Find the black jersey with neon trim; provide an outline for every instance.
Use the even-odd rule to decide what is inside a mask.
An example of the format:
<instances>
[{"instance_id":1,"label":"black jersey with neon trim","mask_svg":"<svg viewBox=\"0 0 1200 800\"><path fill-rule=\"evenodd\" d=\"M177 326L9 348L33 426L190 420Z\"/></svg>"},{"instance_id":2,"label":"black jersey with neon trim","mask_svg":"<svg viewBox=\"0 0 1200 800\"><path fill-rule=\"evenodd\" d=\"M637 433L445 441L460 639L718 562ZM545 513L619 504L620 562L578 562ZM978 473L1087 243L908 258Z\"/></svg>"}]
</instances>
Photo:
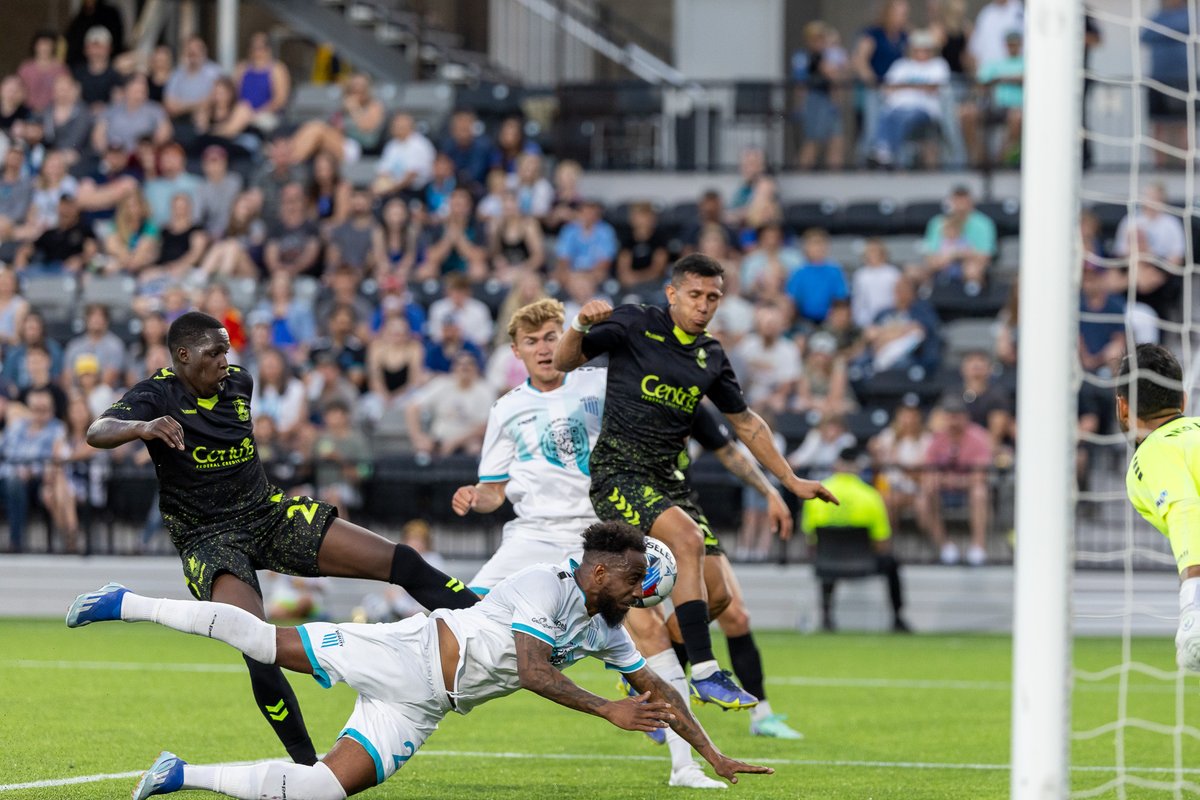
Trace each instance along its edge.
<instances>
[{"instance_id":1,"label":"black jersey with neon trim","mask_svg":"<svg viewBox=\"0 0 1200 800\"><path fill-rule=\"evenodd\" d=\"M675 326L667 310L656 307L630 304L617 307L608 319L592 327L583 337L582 352L588 359L607 353L609 358L605 408L601 430L590 461L592 475L618 472L633 473L668 481L675 479L679 456L686 446L701 398L706 396L725 414L739 413L747 409L738 381L720 343L706 332L693 337Z\"/></svg>"},{"instance_id":2,"label":"black jersey with neon trim","mask_svg":"<svg viewBox=\"0 0 1200 800\"><path fill-rule=\"evenodd\" d=\"M228 376L214 397L196 398L169 368L135 385L100 416L118 419L149 421L168 415L179 422L184 432L184 450L174 449L158 438L145 442L158 476L160 511L175 544L253 525L272 510L271 488L257 454L253 435L250 408L253 380L247 371L231 365Z\"/></svg>"}]
</instances>

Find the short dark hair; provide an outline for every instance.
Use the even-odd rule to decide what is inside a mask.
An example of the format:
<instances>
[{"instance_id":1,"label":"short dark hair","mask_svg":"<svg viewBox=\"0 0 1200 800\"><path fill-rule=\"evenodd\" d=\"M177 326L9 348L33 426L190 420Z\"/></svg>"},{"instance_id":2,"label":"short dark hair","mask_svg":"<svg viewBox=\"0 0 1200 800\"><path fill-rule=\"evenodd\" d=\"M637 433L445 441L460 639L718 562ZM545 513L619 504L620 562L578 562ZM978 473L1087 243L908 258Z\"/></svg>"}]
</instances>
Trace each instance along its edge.
<instances>
[{"instance_id":1,"label":"short dark hair","mask_svg":"<svg viewBox=\"0 0 1200 800\"><path fill-rule=\"evenodd\" d=\"M210 330L224 328L223 323L210 315L197 311L190 311L182 315L173 322L168 329L167 345L173 356L181 348L191 348Z\"/></svg>"},{"instance_id":2,"label":"short dark hair","mask_svg":"<svg viewBox=\"0 0 1200 800\"><path fill-rule=\"evenodd\" d=\"M695 275L701 277L724 277L724 268L719 262L708 256L697 253L686 256L675 263L671 273L671 284L678 286L687 275Z\"/></svg>"},{"instance_id":3,"label":"short dark hair","mask_svg":"<svg viewBox=\"0 0 1200 800\"><path fill-rule=\"evenodd\" d=\"M1167 348L1156 344L1141 344L1136 347L1134 353L1126 355L1121 361L1116 389L1117 396L1128 401L1132 381L1130 377L1136 368L1136 408L1133 412L1138 419L1149 419L1166 410L1181 410L1184 400L1182 384L1182 368L1179 362Z\"/></svg>"},{"instance_id":4,"label":"short dark hair","mask_svg":"<svg viewBox=\"0 0 1200 800\"><path fill-rule=\"evenodd\" d=\"M583 531L584 555L605 553L620 555L631 549L642 554L646 552L645 535L639 530L621 521L606 521L593 524Z\"/></svg>"}]
</instances>

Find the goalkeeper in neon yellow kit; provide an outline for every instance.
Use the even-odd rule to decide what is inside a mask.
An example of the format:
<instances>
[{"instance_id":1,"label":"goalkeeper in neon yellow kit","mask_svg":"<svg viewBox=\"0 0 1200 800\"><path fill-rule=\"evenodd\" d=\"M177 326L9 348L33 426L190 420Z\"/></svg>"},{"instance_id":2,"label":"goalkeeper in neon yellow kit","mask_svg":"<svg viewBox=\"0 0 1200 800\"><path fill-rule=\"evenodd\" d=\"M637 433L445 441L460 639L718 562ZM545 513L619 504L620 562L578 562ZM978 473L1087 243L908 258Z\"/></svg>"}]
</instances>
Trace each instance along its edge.
<instances>
[{"instance_id":1,"label":"goalkeeper in neon yellow kit","mask_svg":"<svg viewBox=\"0 0 1200 800\"><path fill-rule=\"evenodd\" d=\"M1181 578L1179 625L1176 640L1178 666L1200 672L1200 418L1183 416L1186 397L1182 387L1182 367L1172 353L1160 345L1142 344L1122 361L1116 393L1117 417L1123 431L1134 430L1137 446L1126 475L1127 494L1135 509L1169 539ZM1131 372L1136 376L1136 392L1132 391Z\"/></svg>"}]
</instances>

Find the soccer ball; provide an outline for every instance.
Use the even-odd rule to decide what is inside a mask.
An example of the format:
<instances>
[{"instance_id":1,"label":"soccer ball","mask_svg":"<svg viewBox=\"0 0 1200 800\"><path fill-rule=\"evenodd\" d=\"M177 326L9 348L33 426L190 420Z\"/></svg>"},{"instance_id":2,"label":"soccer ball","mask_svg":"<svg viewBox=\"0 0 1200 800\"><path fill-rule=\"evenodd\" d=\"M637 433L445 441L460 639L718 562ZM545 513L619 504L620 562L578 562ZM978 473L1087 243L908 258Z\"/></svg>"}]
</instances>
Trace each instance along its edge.
<instances>
[{"instance_id":1,"label":"soccer ball","mask_svg":"<svg viewBox=\"0 0 1200 800\"><path fill-rule=\"evenodd\" d=\"M646 542L647 569L643 581L643 595L641 601L636 604L640 607L647 608L657 605L669 596L675 584L677 575L677 564L671 551L662 541L647 537Z\"/></svg>"}]
</instances>

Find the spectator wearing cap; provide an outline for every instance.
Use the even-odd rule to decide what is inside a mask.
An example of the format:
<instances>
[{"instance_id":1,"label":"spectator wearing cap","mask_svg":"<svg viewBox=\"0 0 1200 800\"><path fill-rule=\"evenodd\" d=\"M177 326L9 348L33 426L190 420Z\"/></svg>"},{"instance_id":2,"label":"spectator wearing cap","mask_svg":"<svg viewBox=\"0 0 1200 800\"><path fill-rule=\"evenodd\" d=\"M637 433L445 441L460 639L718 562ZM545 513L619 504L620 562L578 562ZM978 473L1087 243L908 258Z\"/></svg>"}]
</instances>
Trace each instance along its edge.
<instances>
[{"instance_id":1,"label":"spectator wearing cap","mask_svg":"<svg viewBox=\"0 0 1200 800\"><path fill-rule=\"evenodd\" d=\"M918 297L914 282L906 276L896 282L893 306L878 315L872 325L863 331L864 351L859 358L859 365L869 374L892 370L905 370L918 366L931 376L937 368L940 356L939 321L933 307L925 300Z\"/></svg>"},{"instance_id":2,"label":"spectator wearing cap","mask_svg":"<svg viewBox=\"0 0 1200 800\"><path fill-rule=\"evenodd\" d=\"M834 461L832 474L821 482L840 499L840 505L804 503L799 526L812 543L820 536L836 536L841 528L862 528L868 532L876 560L876 571L887 578L892 615L892 631L899 633L911 632L903 616L903 590L897 562L892 549L892 528L884 499L876 488L862 479L859 448L852 446L842 450ZM836 578L822 577L822 628L827 631L834 631L833 602L836 584Z\"/></svg>"},{"instance_id":3,"label":"spectator wearing cap","mask_svg":"<svg viewBox=\"0 0 1200 800\"><path fill-rule=\"evenodd\" d=\"M47 391L40 389L28 392L26 403L30 414L15 421L7 427L0 442L0 453L3 463L0 467L6 490L6 513L9 529L9 552L22 552L24 547L23 535L31 498L37 497L44 505L48 499L42 479L50 462L65 439L66 431L64 424L55 418L53 399Z\"/></svg>"},{"instance_id":4,"label":"spectator wearing cap","mask_svg":"<svg viewBox=\"0 0 1200 800\"><path fill-rule=\"evenodd\" d=\"M254 113L252 125L264 133L269 134L277 128L281 120L281 115L291 96L291 79L286 67L274 57L268 34L259 32L250 36L248 57L238 64L235 70L234 79L238 92L238 99L249 104Z\"/></svg>"},{"instance_id":5,"label":"spectator wearing cap","mask_svg":"<svg viewBox=\"0 0 1200 800\"><path fill-rule=\"evenodd\" d=\"M613 261L618 254L618 243L615 231L602 217L602 206L598 200L590 199L584 202L577 219L565 225L559 234L555 250L557 260L556 277L560 284L566 283L568 274L573 273L586 274L594 288L609 276Z\"/></svg>"},{"instance_id":6,"label":"spectator wearing cap","mask_svg":"<svg viewBox=\"0 0 1200 800\"><path fill-rule=\"evenodd\" d=\"M968 293L977 294L986 280L986 273L997 250L997 237L995 222L984 213L977 210L969 188L960 185L952 189L947 201L947 211L932 218L927 225L922 245L924 256L923 279L962 286Z\"/></svg>"},{"instance_id":7,"label":"spectator wearing cap","mask_svg":"<svg viewBox=\"0 0 1200 800\"><path fill-rule=\"evenodd\" d=\"M38 31L33 37L30 48L30 57L18 65L17 74L25 89L27 106L34 114L39 115L50 105L53 95L53 88L57 77L70 75L65 65L58 57L56 51L58 38L57 34L49 31Z\"/></svg>"},{"instance_id":8,"label":"spectator wearing cap","mask_svg":"<svg viewBox=\"0 0 1200 800\"><path fill-rule=\"evenodd\" d=\"M405 408L405 417L410 438L418 454L446 456L458 453L476 456L480 453L488 415L496 395L481 375L480 361L476 356L464 350L454 355L451 373L434 377ZM422 416L428 418L428 426L422 424Z\"/></svg>"},{"instance_id":9,"label":"spectator wearing cap","mask_svg":"<svg viewBox=\"0 0 1200 800\"><path fill-rule=\"evenodd\" d=\"M85 308L84 319L85 325L84 332L70 341L65 349L64 358L66 369L73 371L77 360L84 355L95 357L102 368L101 378L104 383L113 387L118 386L124 369L125 357L125 347L121 340L110 329L110 314L106 306L99 304L90 304Z\"/></svg>"},{"instance_id":10,"label":"spectator wearing cap","mask_svg":"<svg viewBox=\"0 0 1200 800\"><path fill-rule=\"evenodd\" d=\"M491 341L493 333L493 324L491 314L486 304L471 295L471 282L463 274L449 276L446 281L446 291L445 296L432 303L429 309L428 333L431 339L436 342L442 341L446 319L452 317L456 319L465 339L482 349Z\"/></svg>"},{"instance_id":11,"label":"spectator wearing cap","mask_svg":"<svg viewBox=\"0 0 1200 800\"><path fill-rule=\"evenodd\" d=\"M203 106L210 96L217 80L222 74L221 68L208 57L207 45L200 36L192 36L186 41L180 62L171 73L164 88L162 104L169 116L175 118L190 116Z\"/></svg>"},{"instance_id":12,"label":"spectator wearing cap","mask_svg":"<svg viewBox=\"0 0 1200 800\"><path fill-rule=\"evenodd\" d=\"M269 274L282 271L294 277L300 275L317 276L320 271L319 257L321 248L319 230L315 222L308 218L307 200L303 186L294 182L284 187L281 193L279 218L269 231L264 251L264 263Z\"/></svg>"},{"instance_id":13,"label":"spectator wearing cap","mask_svg":"<svg viewBox=\"0 0 1200 800\"><path fill-rule=\"evenodd\" d=\"M473 281L483 280L488 273L485 227L475 219L472 196L465 188L457 188L451 193L448 203L448 212L441 223L431 228L429 235L432 244L426 249L424 261L416 267L415 278L423 280L459 273L465 274Z\"/></svg>"},{"instance_id":14,"label":"spectator wearing cap","mask_svg":"<svg viewBox=\"0 0 1200 800\"><path fill-rule=\"evenodd\" d=\"M22 148L13 145L3 156L3 167L0 171L0 241L5 244L0 246L0 257L9 260L15 252L16 244L13 240L19 226L26 220L33 197L33 183L24 173L25 154ZM12 253L5 254L6 249L11 249Z\"/></svg>"},{"instance_id":15,"label":"spectator wearing cap","mask_svg":"<svg viewBox=\"0 0 1200 800\"><path fill-rule=\"evenodd\" d=\"M43 138L47 146L62 153L71 165L75 165L89 144L93 121L90 109L80 98L80 86L71 74L62 74L54 79L51 102L42 113Z\"/></svg>"},{"instance_id":16,"label":"spectator wearing cap","mask_svg":"<svg viewBox=\"0 0 1200 800\"><path fill-rule=\"evenodd\" d=\"M97 417L110 407L117 397L113 388L100 380L100 365L97 358L90 354L82 354L74 361L74 382L70 391L83 397L92 416Z\"/></svg>"},{"instance_id":17,"label":"spectator wearing cap","mask_svg":"<svg viewBox=\"0 0 1200 800\"><path fill-rule=\"evenodd\" d=\"M384 146L371 188L376 197L384 197L399 194L406 199L418 199L431 178L436 154L434 147L425 135L416 129L412 116L405 113L397 113L390 123L390 138Z\"/></svg>"},{"instance_id":18,"label":"spectator wearing cap","mask_svg":"<svg viewBox=\"0 0 1200 800\"><path fill-rule=\"evenodd\" d=\"M486 136L476 131L478 119L472 110L461 109L454 112L449 122L448 131L439 148L439 152L447 154L453 163L456 175L460 183L470 186L482 187L492 160L492 144Z\"/></svg>"},{"instance_id":19,"label":"spectator wearing cap","mask_svg":"<svg viewBox=\"0 0 1200 800\"><path fill-rule=\"evenodd\" d=\"M898 267L891 263L886 246L879 237L866 239L861 267L854 271L850 293L853 322L861 328L869 325L879 313L892 305L895 284L899 280L901 273Z\"/></svg>"},{"instance_id":20,"label":"spectator wearing cap","mask_svg":"<svg viewBox=\"0 0 1200 800\"><path fill-rule=\"evenodd\" d=\"M777 415L785 411L789 399L794 392L802 371L801 350L795 341L784 336L785 323L784 315L778 307L762 304L755 312L755 327L729 355L738 366L737 370L744 389L746 402L760 414Z\"/></svg>"},{"instance_id":21,"label":"spectator wearing cap","mask_svg":"<svg viewBox=\"0 0 1200 800\"><path fill-rule=\"evenodd\" d=\"M817 325L823 322L833 301L849 299L849 293L842 266L829 258L830 236L824 229L814 228L806 231L803 237L804 264L790 274L786 284L786 290L795 306L799 318Z\"/></svg>"},{"instance_id":22,"label":"spectator wearing cap","mask_svg":"<svg viewBox=\"0 0 1200 800\"><path fill-rule=\"evenodd\" d=\"M355 333L360 321L354 307L349 305L337 305L329 315L328 334L317 339L312 346L312 358L315 362L324 353L331 354L345 378L358 390L365 391L366 385L366 347Z\"/></svg>"},{"instance_id":23,"label":"spectator wearing cap","mask_svg":"<svg viewBox=\"0 0 1200 800\"><path fill-rule=\"evenodd\" d=\"M826 331L816 331L805 340L803 366L796 386L796 390L789 403L790 410L797 413L815 412L823 416L848 414L857 408L857 402L848 380L845 358L839 354L836 338Z\"/></svg>"},{"instance_id":24,"label":"spectator wearing cap","mask_svg":"<svg viewBox=\"0 0 1200 800\"><path fill-rule=\"evenodd\" d=\"M142 74L134 74L126 84L122 100L114 103L103 113L99 115L92 133L93 146L98 151L104 151L111 143L131 150L142 137L150 137L156 145L161 146L171 140L173 129L170 120L161 105L149 99L147 78Z\"/></svg>"},{"instance_id":25,"label":"spectator wearing cap","mask_svg":"<svg viewBox=\"0 0 1200 800\"><path fill-rule=\"evenodd\" d=\"M328 231L326 246L326 269L330 270L345 266L351 268L361 276L381 275L388 265L377 262L377 251L375 244L382 235L382 229L372 210L371 198L367 190L356 190L351 194L348 218Z\"/></svg>"},{"instance_id":26,"label":"spectator wearing cap","mask_svg":"<svg viewBox=\"0 0 1200 800\"><path fill-rule=\"evenodd\" d=\"M233 206L242 190L243 182L241 175L235 172L230 172L228 166L228 155L225 149L218 145L209 145L202 151L202 166L203 180L194 192L197 215L209 234L214 240L223 237L228 227Z\"/></svg>"},{"instance_id":27,"label":"spectator wearing cap","mask_svg":"<svg viewBox=\"0 0 1200 800\"><path fill-rule=\"evenodd\" d=\"M943 419L941 428L933 432L926 449L919 498L922 509L918 516L928 524L928 533L944 564L958 563L960 556L959 549L946 535L943 510L946 506L967 507L971 543L966 556L967 563L973 566L983 565L987 560L985 539L991 512L991 492L988 472L993 460L992 440L986 429L972 422L967 409L961 398L952 395L943 399L938 407Z\"/></svg>"},{"instance_id":28,"label":"spectator wearing cap","mask_svg":"<svg viewBox=\"0 0 1200 800\"><path fill-rule=\"evenodd\" d=\"M941 122L942 108L939 95L942 89L950 84L950 68L937 52L937 41L933 34L926 30L913 31L908 41L908 56L893 63L884 76L881 107L871 148L871 156L876 165L893 166L903 144L924 128Z\"/></svg>"},{"instance_id":29,"label":"spectator wearing cap","mask_svg":"<svg viewBox=\"0 0 1200 800\"><path fill-rule=\"evenodd\" d=\"M78 202L71 194L62 194L57 205L57 220L55 225L47 230L30 243L23 244L16 254L14 264L18 270L37 273L68 271L78 274L97 254L97 243L91 227L83 223Z\"/></svg>"},{"instance_id":30,"label":"spectator wearing cap","mask_svg":"<svg viewBox=\"0 0 1200 800\"><path fill-rule=\"evenodd\" d=\"M157 176L145 182L144 193L150 208L152 221L161 228L165 226L171 218L173 198L180 194L187 195L191 199L195 197L202 184L201 180L195 175L186 171L186 158L184 150L179 144L172 142L159 149L157 160ZM192 199L193 222L200 222L200 209Z\"/></svg>"},{"instance_id":31,"label":"spectator wearing cap","mask_svg":"<svg viewBox=\"0 0 1200 800\"><path fill-rule=\"evenodd\" d=\"M1000 152L1004 162L1013 165L1019 163L1023 97L1024 58L1022 51L1022 32L1016 28L1005 35L1006 53L1004 57L982 63L974 77L979 90L978 96L959 107L959 116L965 143L973 166L977 167L992 162L988 151L987 133L990 125L1003 125L1004 137Z\"/></svg>"},{"instance_id":32,"label":"spectator wearing cap","mask_svg":"<svg viewBox=\"0 0 1200 800\"><path fill-rule=\"evenodd\" d=\"M917 401L902 404L895 409L890 423L867 443L875 465L879 469L880 481L892 529L899 530L903 513L910 510L921 514L925 510L919 502L922 472L925 462L925 455L932 435L926 426L923 413ZM928 529L928 522L922 517L917 517L917 525L923 531Z\"/></svg>"},{"instance_id":33,"label":"spectator wearing cap","mask_svg":"<svg viewBox=\"0 0 1200 800\"><path fill-rule=\"evenodd\" d=\"M125 50L124 25L120 12L106 0L82 0L77 12L68 24L64 36L67 46L67 64L73 66L83 62L87 57L87 38L96 29L103 30L107 35L106 40L117 53Z\"/></svg>"},{"instance_id":34,"label":"spectator wearing cap","mask_svg":"<svg viewBox=\"0 0 1200 800\"><path fill-rule=\"evenodd\" d=\"M79 62L68 61L72 66L73 74L79 85L82 101L97 115L104 111L113 98L114 90L118 89L124 84L124 78L112 65L113 38L109 31L102 27L95 27L87 31L84 41L84 59Z\"/></svg>"}]
</instances>

